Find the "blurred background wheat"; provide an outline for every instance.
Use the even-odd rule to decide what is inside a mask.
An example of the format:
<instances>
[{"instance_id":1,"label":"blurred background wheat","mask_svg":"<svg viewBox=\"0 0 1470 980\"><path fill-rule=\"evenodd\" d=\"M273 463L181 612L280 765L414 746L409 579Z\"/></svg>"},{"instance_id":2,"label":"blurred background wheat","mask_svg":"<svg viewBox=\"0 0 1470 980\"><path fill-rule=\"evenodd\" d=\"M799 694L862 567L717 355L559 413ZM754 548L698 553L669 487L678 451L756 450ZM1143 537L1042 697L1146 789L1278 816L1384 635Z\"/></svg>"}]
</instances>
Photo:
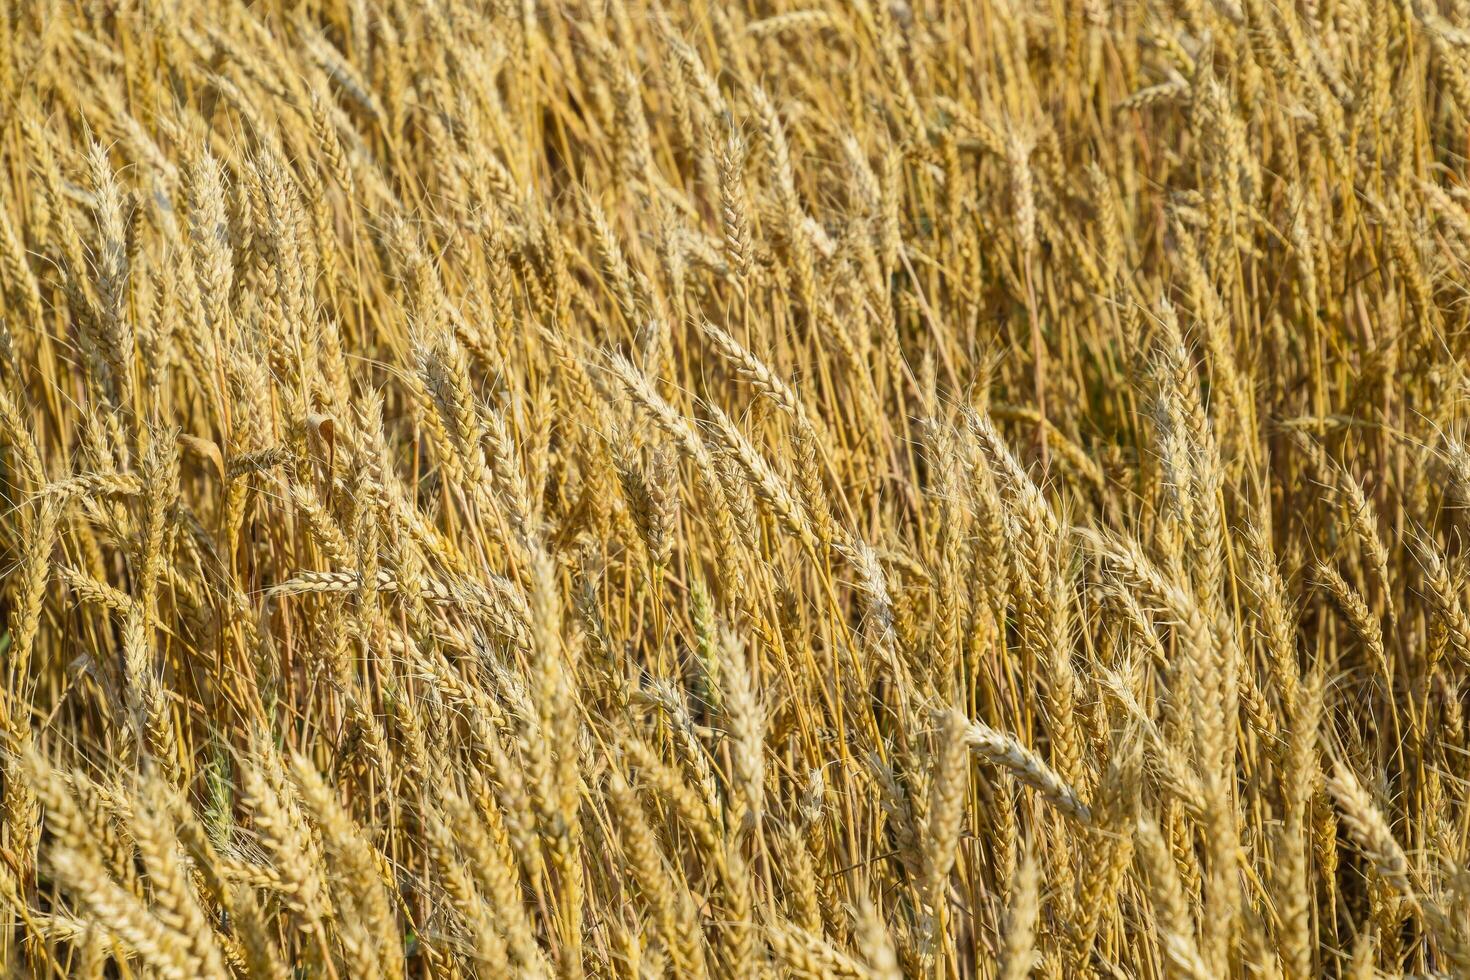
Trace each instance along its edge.
<instances>
[{"instance_id":1,"label":"blurred background wheat","mask_svg":"<svg viewBox=\"0 0 1470 980\"><path fill-rule=\"evenodd\" d=\"M1470 244L1470 4L1462 0L519 0L20 0L0 5L0 790L0 957L16 977L1281 977L1470 976L1470 754L1467 750Z\"/></svg>"}]
</instances>

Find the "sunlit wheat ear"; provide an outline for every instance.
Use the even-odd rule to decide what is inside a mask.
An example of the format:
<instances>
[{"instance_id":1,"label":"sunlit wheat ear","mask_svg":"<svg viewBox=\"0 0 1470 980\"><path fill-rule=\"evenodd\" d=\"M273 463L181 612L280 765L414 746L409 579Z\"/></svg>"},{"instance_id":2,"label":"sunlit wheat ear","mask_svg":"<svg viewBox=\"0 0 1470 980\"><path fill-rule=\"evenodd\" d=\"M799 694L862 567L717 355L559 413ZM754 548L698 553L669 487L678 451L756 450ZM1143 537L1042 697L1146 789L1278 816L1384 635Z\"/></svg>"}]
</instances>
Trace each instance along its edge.
<instances>
[{"instance_id":1,"label":"sunlit wheat ear","mask_svg":"<svg viewBox=\"0 0 1470 980\"><path fill-rule=\"evenodd\" d=\"M482 899L453 850L452 841L442 823L430 826L430 848L448 899L473 944L473 957L487 969L507 973L510 968L508 950L502 937L497 933L485 912Z\"/></svg>"},{"instance_id":2,"label":"sunlit wheat ear","mask_svg":"<svg viewBox=\"0 0 1470 980\"><path fill-rule=\"evenodd\" d=\"M651 910L653 923L681 974L688 976L704 976L707 970L703 951L697 948L696 934L688 929L691 910L687 894L672 887L673 883L661 868L661 860L650 829L636 796L621 775L615 773L608 788L612 814L617 823L618 840L628 857L630 870Z\"/></svg>"},{"instance_id":3,"label":"sunlit wheat ear","mask_svg":"<svg viewBox=\"0 0 1470 980\"><path fill-rule=\"evenodd\" d=\"M1084 824L1091 821L1091 811L1078 797L1074 788L1070 786L1032 751L1024 747L1011 736L998 732L979 722L974 722L962 731L962 738L977 755L994 765L1004 768L1018 779L1037 790L1049 802L1063 813Z\"/></svg>"},{"instance_id":4,"label":"sunlit wheat ear","mask_svg":"<svg viewBox=\"0 0 1470 980\"><path fill-rule=\"evenodd\" d=\"M150 886L153 913L162 924L180 937L182 954L188 958L201 975L218 977L226 974L224 959L211 926L178 853L179 843L171 827L169 791L155 779L143 785L130 827L134 839L138 845Z\"/></svg>"},{"instance_id":5,"label":"sunlit wheat ear","mask_svg":"<svg viewBox=\"0 0 1470 980\"><path fill-rule=\"evenodd\" d=\"M1203 960L1195 939L1193 917L1186 904L1187 898L1181 887L1176 867L1157 825L1144 818L1137 826L1138 860L1146 875L1165 954L1172 965L1182 975L1199 980L1210 975L1209 968Z\"/></svg>"},{"instance_id":6,"label":"sunlit wheat ear","mask_svg":"<svg viewBox=\"0 0 1470 980\"><path fill-rule=\"evenodd\" d=\"M162 975L180 980L192 976L228 976L224 972L205 974L199 973L199 964L185 953L185 940L154 918L142 901L113 882L100 865L90 862L76 851L62 848L51 856L51 869L59 880L78 891L80 904L97 923L119 937L129 950Z\"/></svg>"},{"instance_id":7,"label":"sunlit wheat ear","mask_svg":"<svg viewBox=\"0 0 1470 980\"><path fill-rule=\"evenodd\" d=\"M1005 920L1000 974L1008 980L1021 980L1030 976L1037 960L1036 933L1040 904L1041 871L1034 848L1028 846L1010 886L1010 897Z\"/></svg>"},{"instance_id":8,"label":"sunlit wheat ear","mask_svg":"<svg viewBox=\"0 0 1470 980\"><path fill-rule=\"evenodd\" d=\"M964 802L969 790L969 755L965 746L965 726L963 718L957 711L944 715L938 733L938 753L931 778L926 831L922 891L929 906L928 915L932 917L926 941L932 943L939 928L938 918L943 915L949 876L954 864L962 826Z\"/></svg>"},{"instance_id":9,"label":"sunlit wheat ear","mask_svg":"<svg viewBox=\"0 0 1470 980\"><path fill-rule=\"evenodd\" d=\"M345 940L358 946L357 952L366 962L375 962L387 977L403 976L401 945L392 923L390 900L375 852L361 836L353 821L333 797L330 790L305 760L296 759L292 768L305 807L311 813L327 854L337 867L340 878L331 882L340 915L358 917Z\"/></svg>"}]
</instances>

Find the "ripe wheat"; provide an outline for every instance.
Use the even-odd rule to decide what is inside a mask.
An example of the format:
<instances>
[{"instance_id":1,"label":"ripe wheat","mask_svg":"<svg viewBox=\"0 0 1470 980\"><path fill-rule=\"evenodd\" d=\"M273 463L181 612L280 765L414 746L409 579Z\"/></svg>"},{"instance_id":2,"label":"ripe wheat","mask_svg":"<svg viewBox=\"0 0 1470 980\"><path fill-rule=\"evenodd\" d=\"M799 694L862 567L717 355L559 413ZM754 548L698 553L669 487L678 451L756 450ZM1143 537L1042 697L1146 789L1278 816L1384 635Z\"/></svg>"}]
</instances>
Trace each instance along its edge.
<instances>
[{"instance_id":1,"label":"ripe wheat","mask_svg":"<svg viewBox=\"0 0 1470 980\"><path fill-rule=\"evenodd\" d=\"M1470 4L1459 0L815 0L802 6L767 0L257 0L15 1L0 8L0 952L6 975L212 977L1281 977L1470 976L1470 515L1470 190Z\"/></svg>"}]
</instances>

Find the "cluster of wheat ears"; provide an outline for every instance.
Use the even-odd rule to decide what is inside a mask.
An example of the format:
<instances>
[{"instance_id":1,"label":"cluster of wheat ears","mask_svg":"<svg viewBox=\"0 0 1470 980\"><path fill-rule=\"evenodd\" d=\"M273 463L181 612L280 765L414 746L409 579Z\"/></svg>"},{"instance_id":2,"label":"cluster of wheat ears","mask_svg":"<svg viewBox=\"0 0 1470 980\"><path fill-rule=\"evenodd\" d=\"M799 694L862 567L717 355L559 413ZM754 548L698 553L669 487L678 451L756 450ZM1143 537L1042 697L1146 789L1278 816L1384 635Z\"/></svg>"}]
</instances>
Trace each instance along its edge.
<instances>
[{"instance_id":1,"label":"cluster of wheat ears","mask_svg":"<svg viewBox=\"0 0 1470 980\"><path fill-rule=\"evenodd\" d=\"M1470 976L1470 377L1469 2L1427 0L20 0L0 5L0 950L10 975L120 977L1262 977Z\"/></svg>"}]
</instances>

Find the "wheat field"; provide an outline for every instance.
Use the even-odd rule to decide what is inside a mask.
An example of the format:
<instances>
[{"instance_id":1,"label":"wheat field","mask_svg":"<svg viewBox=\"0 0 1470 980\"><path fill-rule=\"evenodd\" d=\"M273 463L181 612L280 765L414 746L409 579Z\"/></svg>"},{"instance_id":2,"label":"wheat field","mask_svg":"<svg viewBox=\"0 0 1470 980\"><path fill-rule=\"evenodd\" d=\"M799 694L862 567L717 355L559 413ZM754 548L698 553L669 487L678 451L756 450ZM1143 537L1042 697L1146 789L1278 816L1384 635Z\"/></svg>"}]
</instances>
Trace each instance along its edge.
<instances>
[{"instance_id":1,"label":"wheat field","mask_svg":"<svg viewBox=\"0 0 1470 980\"><path fill-rule=\"evenodd\" d=\"M0 5L0 950L11 977L220 978L597 977L1242 978L1470 977L1470 159L1470 1L1441 0L15 0Z\"/></svg>"}]
</instances>

